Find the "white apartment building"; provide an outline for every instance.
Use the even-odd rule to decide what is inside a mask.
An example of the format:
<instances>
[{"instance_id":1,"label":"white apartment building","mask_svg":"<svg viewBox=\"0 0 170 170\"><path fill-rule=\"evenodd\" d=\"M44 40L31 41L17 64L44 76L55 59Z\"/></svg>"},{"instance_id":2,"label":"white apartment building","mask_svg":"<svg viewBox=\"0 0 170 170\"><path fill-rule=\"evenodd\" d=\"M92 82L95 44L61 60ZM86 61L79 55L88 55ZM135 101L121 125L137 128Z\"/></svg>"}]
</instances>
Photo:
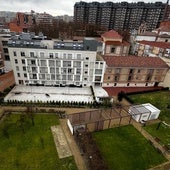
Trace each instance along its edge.
<instances>
[{"instance_id":1,"label":"white apartment building","mask_svg":"<svg viewBox=\"0 0 170 170\"><path fill-rule=\"evenodd\" d=\"M86 38L82 41L73 41L69 40L65 41L61 40L47 40L43 35L37 36L33 34L26 33L22 33L21 35L12 36L8 43L9 55L11 60L12 68L14 73L16 84L31 85L56 86L76 86L80 87L89 86L100 86L103 81L103 77L105 69L105 61L98 59L97 55L97 51L98 43L95 39L91 38Z\"/></svg>"}]
</instances>

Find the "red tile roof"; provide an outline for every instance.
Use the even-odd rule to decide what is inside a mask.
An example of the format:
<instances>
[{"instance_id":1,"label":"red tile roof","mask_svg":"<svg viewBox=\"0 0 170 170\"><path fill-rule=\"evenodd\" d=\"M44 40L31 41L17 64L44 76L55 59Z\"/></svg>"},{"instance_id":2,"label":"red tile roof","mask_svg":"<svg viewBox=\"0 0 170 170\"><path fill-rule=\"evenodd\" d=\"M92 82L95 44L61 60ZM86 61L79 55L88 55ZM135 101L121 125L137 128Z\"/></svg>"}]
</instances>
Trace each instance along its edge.
<instances>
[{"instance_id":1,"label":"red tile roof","mask_svg":"<svg viewBox=\"0 0 170 170\"><path fill-rule=\"evenodd\" d=\"M138 92L150 91L159 90L163 88L161 87L103 87L104 91L105 89L109 95L110 96L117 96L119 92L123 91L123 92L127 93Z\"/></svg>"},{"instance_id":2,"label":"red tile roof","mask_svg":"<svg viewBox=\"0 0 170 170\"><path fill-rule=\"evenodd\" d=\"M158 42L152 41L148 41L142 40L144 41L137 41L141 44L148 45L153 47L166 48L164 49L169 48L170 48L170 42Z\"/></svg>"},{"instance_id":3,"label":"red tile roof","mask_svg":"<svg viewBox=\"0 0 170 170\"><path fill-rule=\"evenodd\" d=\"M156 29L155 30L159 32L161 31L162 32L170 32L170 26L168 25L164 25Z\"/></svg>"},{"instance_id":4,"label":"red tile roof","mask_svg":"<svg viewBox=\"0 0 170 170\"><path fill-rule=\"evenodd\" d=\"M146 31L146 32L138 34L140 36L156 36L158 34L156 32L152 32Z\"/></svg>"},{"instance_id":5,"label":"red tile roof","mask_svg":"<svg viewBox=\"0 0 170 170\"><path fill-rule=\"evenodd\" d=\"M127 42L125 41L119 42L121 41L106 41L106 45L110 45L121 46L122 45L127 46L131 45Z\"/></svg>"},{"instance_id":6,"label":"red tile roof","mask_svg":"<svg viewBox=\"0 0 170 170\"><path fill-rule=\"evenodd\" d=\"M169 67L161 58L157 57L147 57L131 56L103 56L103 59L107 62L105 63L109 66L107 67L135 67L152 68L169 68Z\"/></svg>"},{"instance_id":7,"label":"red tile roof","mask_svg":"<svg viewBox=\"0 0 170 170\"><path fill-rule=\"evenodd\" d=\"M113 30L109 30L111 31L106 32L100 36L107 38L122 38L122 36L118 34L119 33Z\"/></svg>"}]
</instances>

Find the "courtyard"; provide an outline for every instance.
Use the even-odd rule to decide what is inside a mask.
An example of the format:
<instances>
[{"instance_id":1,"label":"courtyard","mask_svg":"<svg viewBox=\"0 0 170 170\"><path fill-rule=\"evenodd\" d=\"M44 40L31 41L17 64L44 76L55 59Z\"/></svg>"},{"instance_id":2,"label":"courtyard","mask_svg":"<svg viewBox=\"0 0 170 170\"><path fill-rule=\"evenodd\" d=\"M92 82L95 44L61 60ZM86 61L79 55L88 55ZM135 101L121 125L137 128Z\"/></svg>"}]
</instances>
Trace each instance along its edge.
<instances>
[{"instance_id":1,"label":"courtyard","mask_svg":"<svg viewBox=\"0 0 170 170\"><path fill-rule=\"evenodd\" d=\"M19 113L17 114L12 114L8 115L0 125L0 161L1 159L0 169L7 170L12 169L16 169L21 170L25 169L48 170L46 169L71 170L76 170L77 168L73 157L71 156L64 158L60 159L56 150L52 134L50 127L54 125L59 125L59 121L56 115L48 114L50 115L38 114L34 115L34 126L31 120L26 113L24 117L23 116L24 114Z\"/></svg>"}]
</instances>

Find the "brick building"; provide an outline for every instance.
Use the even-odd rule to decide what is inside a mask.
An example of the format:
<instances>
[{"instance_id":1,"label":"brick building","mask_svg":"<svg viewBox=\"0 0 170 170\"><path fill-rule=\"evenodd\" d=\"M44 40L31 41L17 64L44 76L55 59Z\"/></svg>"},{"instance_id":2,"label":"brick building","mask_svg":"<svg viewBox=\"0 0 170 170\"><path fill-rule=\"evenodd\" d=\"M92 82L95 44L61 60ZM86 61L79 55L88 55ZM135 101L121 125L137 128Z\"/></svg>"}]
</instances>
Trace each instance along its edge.
<instances>
[{"instance_id":1,"label":"brick building","mask_svg":"<svg viewBox=\"0 0 170 170\"><path fill-rule=\"evenodd\" d=\"M158 57L146 57L126 56L118 56L120 57L114 56L104 56L103 58L106 63L106 69L104 74L104 78L102 86L105 87L135 87L156 86L162 86L163 84L164 79L169 68L169 66L162 60Z\"/></svg>"}]
</instances>

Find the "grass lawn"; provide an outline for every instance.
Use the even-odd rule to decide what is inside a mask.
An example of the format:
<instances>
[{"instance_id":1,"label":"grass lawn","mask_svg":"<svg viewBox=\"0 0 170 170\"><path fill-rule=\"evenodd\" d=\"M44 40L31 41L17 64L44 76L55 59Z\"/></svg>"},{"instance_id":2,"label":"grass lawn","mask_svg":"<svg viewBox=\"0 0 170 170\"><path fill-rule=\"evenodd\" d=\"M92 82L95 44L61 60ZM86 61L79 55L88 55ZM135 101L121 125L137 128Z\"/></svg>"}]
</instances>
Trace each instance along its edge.
<instances>
[{"instance_id":1,"label":"grass lawn","mask_svg":"<svg viewBox=\"0 0 170 170\"><path fill-rule=\"evenodd\" d=\"M132 126L130 125L122 127L116 128L115 128L93 133L93 137L109 167L110 170L144 170L162 163L166 161L166 157L165 159L143 136Z\"/></svg>"},{"instance_id":2,"label":"grass lawn","mask_svg":"<svg viewBox=\"0 0 170 170\"><path fill-rule=\"evenodd\" d=\"M160 119L170 124L170 91L160 91L156 92L153 92L141 94L129 95L129 99L130 97L134 102L136 104L150 103L154 105L156 107L161 110L161 115L160 113L159 119Z\"/></svg>"},{"instance_id":3,"label":"grass lawn","mask_svg":"<svg viewBox=\"0 0 170 170\"><path fill-rule=\"evenodd\" d=\"M12 114L6 118L3 123L0 124L0 169L7 170L25 170L23 169L32 170L75 170L77 169L74 161L73 157L63 159L59 159L57 153L55 146L50 128L50 126L59 124L58 118L54 115L35 115L34 120L35 124L33 127L31 118L25 117L23 122L19 121L20 117L20 114Z\"/></svg>"},{"instance_id":4,"label":"grass lawn","mask_svg":"<svg viewBox=\"0 0 170 170\"><path fill-rule=\"evenodd\" d=\"M161 144L166 145L168 145L168 143L170 147L170 128L170 127L164 126L166 125L161 124L158 130L157 131L158 123L154 124L153 124L145 126L144 129L150 133L153 137L157 137L161 140Z\"/></svg>"}]
</instances>

